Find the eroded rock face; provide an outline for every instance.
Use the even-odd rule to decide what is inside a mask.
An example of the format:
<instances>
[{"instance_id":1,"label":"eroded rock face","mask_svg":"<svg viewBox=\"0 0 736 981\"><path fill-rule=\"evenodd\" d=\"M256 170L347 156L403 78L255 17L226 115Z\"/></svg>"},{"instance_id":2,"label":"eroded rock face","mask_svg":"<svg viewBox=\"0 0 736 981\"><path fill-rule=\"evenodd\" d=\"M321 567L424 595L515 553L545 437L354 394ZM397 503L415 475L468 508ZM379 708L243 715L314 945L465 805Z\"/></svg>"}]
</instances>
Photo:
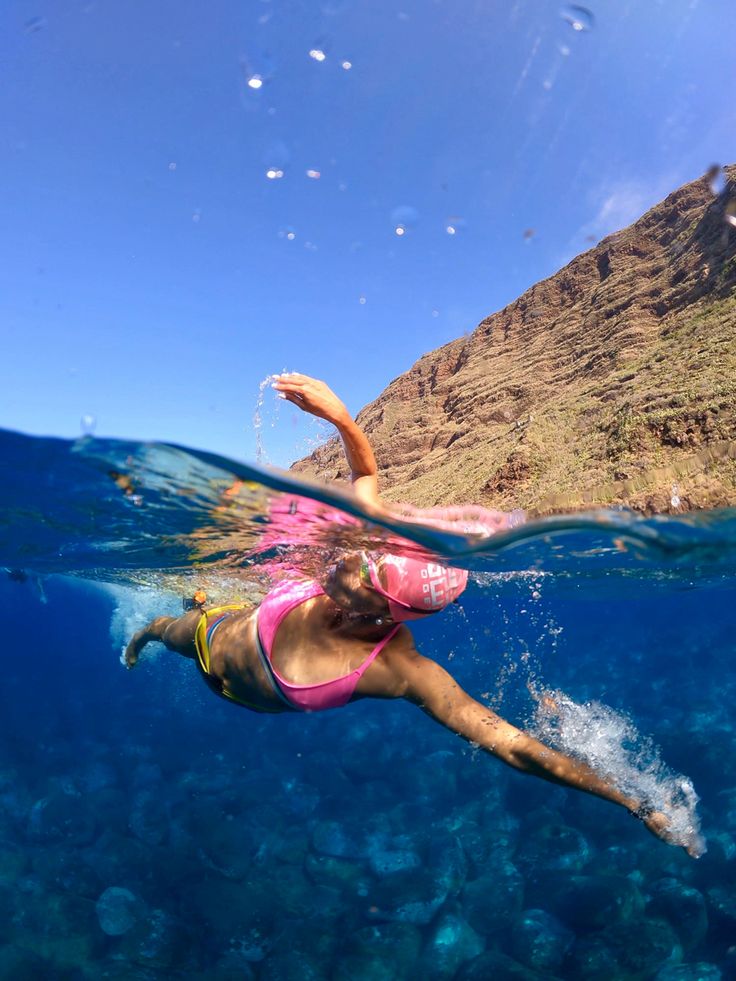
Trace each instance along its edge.
<instances>
[{"instance_id":1,"label":"eroded rock face","mask_svg":"<svg viewBox=\"0 0 736 981\"><path fill-rule=\"evenodd\" d=\"M426 505L473 502L505 509L523 507L539 513L622 502L652 512L736 503L736 231L723 220L727 203L736 197L736 165L727 168L729 186L715 199L705 178L681 187L633 225L609 237L484 321L469 335L425 355L357 416L375 446L386 499ZM293 467L297 472L328 480L348 477L340 444L333 439Z\"/></svg>"}]
</instances>

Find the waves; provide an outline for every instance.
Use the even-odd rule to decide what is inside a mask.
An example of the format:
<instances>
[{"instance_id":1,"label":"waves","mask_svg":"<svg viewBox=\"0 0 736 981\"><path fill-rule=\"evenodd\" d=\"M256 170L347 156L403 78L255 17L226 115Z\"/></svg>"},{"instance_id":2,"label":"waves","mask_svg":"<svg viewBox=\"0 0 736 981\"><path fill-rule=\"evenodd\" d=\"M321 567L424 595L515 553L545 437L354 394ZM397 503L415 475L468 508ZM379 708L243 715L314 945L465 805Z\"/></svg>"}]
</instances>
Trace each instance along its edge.
<instances>
[{"instance_id":1,"label":"waves","mask_svg":"<svg viewBox=\"0 0 736 981\"><path fill-rule=\"evenodd\" d=\"M632 568L632 559L641 569L694 567L728 573L736 568L736 509L689 515L645 518L628 511L605 510L526 521L522 511L508 513L472 506L425 510L390 504L383 508L362 507L346 487L299 480L290 473L247 465L202 451L165 444L86 438L74 441L34 437L0 430L0 447L7 474L0 488L0 566L42 573L70 573L121 582L138 581L143 572L186 574L190 570L237 573L257 570L272 561L323 562L326 551L366 547L427 552L476 570L571 570L578 573Z\"/></svg>"}]
</instances>

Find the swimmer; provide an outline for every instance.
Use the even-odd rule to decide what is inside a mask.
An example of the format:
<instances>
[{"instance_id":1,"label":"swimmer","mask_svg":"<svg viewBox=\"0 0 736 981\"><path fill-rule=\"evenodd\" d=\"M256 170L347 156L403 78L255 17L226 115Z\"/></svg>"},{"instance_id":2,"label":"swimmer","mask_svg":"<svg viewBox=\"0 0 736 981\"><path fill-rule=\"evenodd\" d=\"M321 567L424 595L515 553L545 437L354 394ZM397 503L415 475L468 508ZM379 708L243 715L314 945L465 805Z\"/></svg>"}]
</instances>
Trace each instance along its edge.
<instances>
[{"instance_id":1,"label":"swimmer","mask_svg":"<svg viewBox=\"0 0 736 981\"><path fill-rule=\"evenodd\" d=\"M455 734L520 771L622 805L658 838L671 844L667 817L644 802L627 796L585 764L551 748L518 729L466 693L444 668L418 651L406 622L438 612L455 600L467 584L467 573L415 557L351 552L336 560L322 584L302 577L282 581L271 590L258 606L233 605L207 609L205 603L177 618L160 616L134 635L125 652L125 663L132 669L147 642L161 641L168 649L194 661L212 691L236 704L260 713L309 712L341 707L364 698L407 699ZM274 389L300 408L337 426L350 469L353 492L366 507L380 509L376 461L367 437L349 415L346 407L325 383L301 374L275 375Z\"/></svg>"}]
</instances>

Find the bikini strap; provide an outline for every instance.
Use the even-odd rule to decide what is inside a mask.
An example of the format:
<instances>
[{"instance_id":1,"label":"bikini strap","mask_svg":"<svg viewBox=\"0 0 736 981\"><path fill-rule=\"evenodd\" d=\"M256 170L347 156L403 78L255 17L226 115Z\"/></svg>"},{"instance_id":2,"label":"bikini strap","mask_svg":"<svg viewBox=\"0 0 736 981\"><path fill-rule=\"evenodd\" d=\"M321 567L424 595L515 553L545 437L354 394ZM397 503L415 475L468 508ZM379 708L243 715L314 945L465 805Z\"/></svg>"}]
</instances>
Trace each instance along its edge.
<instances>
[{"instance_id":1,"label":"bikini strap","mask_svg":"<svg viewBox=\"0 0 736 981\"><path fill-rule=\"evenodd\" d=\"M375 659L393 638L400 628L401 624L396 624L393 628L377 645L365 661L354 671L360 678Z\"/></svg>"}]
</instances>

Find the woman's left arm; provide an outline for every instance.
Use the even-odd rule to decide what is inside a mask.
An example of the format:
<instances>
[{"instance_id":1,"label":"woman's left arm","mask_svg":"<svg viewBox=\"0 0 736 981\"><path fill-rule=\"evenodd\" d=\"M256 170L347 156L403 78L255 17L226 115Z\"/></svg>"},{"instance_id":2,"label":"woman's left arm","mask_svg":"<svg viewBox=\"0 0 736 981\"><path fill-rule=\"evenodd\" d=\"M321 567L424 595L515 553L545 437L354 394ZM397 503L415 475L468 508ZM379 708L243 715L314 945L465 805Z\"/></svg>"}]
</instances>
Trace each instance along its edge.
<instances>
[{"instance_id":1,"label":"woman's left arm","mask_svg":"<svg viewBox=\"0 0 736 981\"><path fill-rule=\"evenodd\" d=\"M601 777L589 766L549 747L507 722L487 707L473 699L439 664L413 651L404 653L392 659L392 671L401 677L400 693L437 721L465 739L520 771L599 797L624 807L642 820L650 832L668 843L668 820L665 815L646 806L646 802L636 800L622 793L609 781Z\"/></svg>"}]
</instances>

